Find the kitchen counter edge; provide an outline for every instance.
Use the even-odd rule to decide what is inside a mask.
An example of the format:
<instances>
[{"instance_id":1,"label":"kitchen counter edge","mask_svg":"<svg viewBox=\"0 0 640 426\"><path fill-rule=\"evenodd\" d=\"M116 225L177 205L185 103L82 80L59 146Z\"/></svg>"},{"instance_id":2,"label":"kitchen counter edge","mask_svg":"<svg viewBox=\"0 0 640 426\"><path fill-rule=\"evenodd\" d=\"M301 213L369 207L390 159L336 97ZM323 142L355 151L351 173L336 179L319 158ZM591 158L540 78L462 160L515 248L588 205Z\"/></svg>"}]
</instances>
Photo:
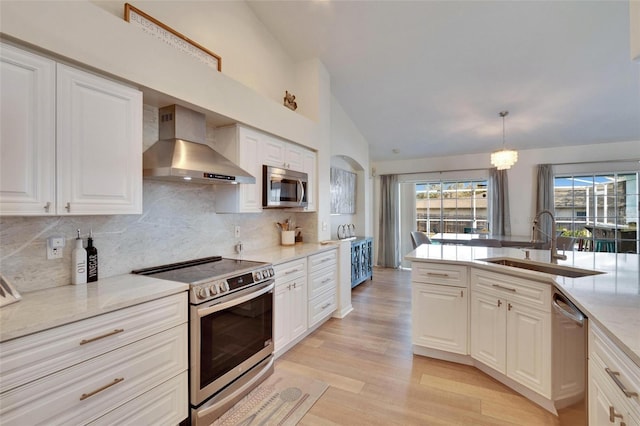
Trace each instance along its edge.
<instances>
[{"instance_id":1,"label":"kitchen counter edge","mask_svg":"<svg viewBox=\"0 0 640 426\"><path fill-rule=\"evenodd\" d=\"M186 291L190 288L187 284L131 274L125 274L98 280L93 283L77 285L67 285L23 293L20 301L0 308L0 343L17 338L92 317Z\"/></svg>"}]
</instances>

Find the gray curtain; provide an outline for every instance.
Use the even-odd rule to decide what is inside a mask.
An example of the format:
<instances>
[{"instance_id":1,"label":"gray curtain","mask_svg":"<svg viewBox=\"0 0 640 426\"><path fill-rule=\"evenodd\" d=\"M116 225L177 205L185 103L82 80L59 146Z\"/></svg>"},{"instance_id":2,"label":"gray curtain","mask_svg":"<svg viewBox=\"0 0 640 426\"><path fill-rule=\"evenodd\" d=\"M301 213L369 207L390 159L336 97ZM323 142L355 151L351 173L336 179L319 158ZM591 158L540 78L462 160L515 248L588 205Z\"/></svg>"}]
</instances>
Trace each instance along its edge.
<instances>
[{"instance_id":1,"label":"gray curtain","mask_svg":"<svg viewBox=\"0 0 640 426\"><path fill-rule=\"evenodd\" d=\"M509 202L507 170L498 170L493 167L490 171L490 176L489 181L491 198L489 208L489 212L490 230L493 235L506 236L511 235Z\"/></svg>"},{"instance_id":2,"label":"gray curtain","mask_svg":"<svg viewBox=\"0 0 640 426\"><path fill-rule=\"evenodd\" d=\"M553 167L549 164L539 164L537 168L536 214L543 210L549 210L554 213L554 186ZM536 227L536 232L533 238L538 241L549 242L552 230L552 222L550 216L545 214L538 218L538 223Z\"/></svg>"},{"instance_id":3,"label":"gray curtain","mask_svg":"<svg viewBox=\"0 0 640 426\"><path fill-rule=\"evenodd\" d=\"M398 220L399 200L399 188L397 175L380 175L380 213L379 220L378 265L384 267L395 268L399 267L399 249L398 232L399 224Z\"/></svg>"}]
</instances>

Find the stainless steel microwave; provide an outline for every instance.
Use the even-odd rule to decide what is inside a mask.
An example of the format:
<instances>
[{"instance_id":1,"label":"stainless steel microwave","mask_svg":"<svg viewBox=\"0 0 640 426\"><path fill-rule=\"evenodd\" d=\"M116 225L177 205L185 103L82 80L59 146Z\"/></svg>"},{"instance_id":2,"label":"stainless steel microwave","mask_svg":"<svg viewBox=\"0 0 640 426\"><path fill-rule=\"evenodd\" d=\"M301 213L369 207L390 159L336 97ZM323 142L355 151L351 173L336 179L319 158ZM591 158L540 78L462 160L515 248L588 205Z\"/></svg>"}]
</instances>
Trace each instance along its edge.
<instances>
[{"instance_id":1,"label":"stainless steel microwave","mask_svg":"<svg viewBox=\"0 0 640 426\"><path fill-rule=\"evenodd\" d=\"M307 173L290 170L282 168L264 165L263 168L263 196L262 204L263 208L305 207L308 205L307 194L308 177Z\"/></svg>"}]
</instances>

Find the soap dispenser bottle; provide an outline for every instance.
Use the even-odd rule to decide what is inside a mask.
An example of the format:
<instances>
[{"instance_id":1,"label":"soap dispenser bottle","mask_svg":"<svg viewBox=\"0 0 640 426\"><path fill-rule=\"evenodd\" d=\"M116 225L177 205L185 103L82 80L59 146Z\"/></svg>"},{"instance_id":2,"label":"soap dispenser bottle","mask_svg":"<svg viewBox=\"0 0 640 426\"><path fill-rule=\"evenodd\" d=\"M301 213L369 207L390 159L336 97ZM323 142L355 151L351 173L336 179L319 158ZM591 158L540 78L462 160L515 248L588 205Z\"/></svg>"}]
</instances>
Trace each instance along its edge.
<instances>
[{"instance_id":1,"label":"soap dispenser bottle","mask_svg":"<svg viewBox=\"0 0 640 426\"><path fill-rule=\"evenodd\" d=\"M83 241L80 235L80 228L77 231L77 237L75 241L75 247L72 252L71 265L71 280L72 284L85 284L87 281L87 252L83 246Z\"/></svg>"},{"instance_id":2,"label":"soap dispenser bottle","mask_svg":"<svg viewBox=\"0 0 640 426\"><path fill-rule=\"evenodd\" d=\"M87 282L94 282L98 280L98 252L97 248L93 244L92 229L88 238L88 244L86 249L87 255Z\"/></svg>"}]
</instances>

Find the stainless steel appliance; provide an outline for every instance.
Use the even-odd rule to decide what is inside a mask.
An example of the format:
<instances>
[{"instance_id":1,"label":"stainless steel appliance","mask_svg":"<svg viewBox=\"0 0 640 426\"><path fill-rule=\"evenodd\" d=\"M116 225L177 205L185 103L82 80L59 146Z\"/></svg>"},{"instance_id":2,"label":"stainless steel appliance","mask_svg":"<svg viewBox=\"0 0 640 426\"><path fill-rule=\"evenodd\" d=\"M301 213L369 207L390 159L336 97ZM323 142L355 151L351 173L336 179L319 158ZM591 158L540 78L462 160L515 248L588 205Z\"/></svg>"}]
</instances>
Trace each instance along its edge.
<instances>
[{"instance_id":1,"label":"stainless steel appliance","mask_svg":"<svg viewBox=\"0 0 640 426\"><path fill-rule=\"evenodd\" d=\"M255 184L257 179L206 144L206 119L204 114L176 105L171 105L159 109L159 140L143 153L143 176L150 179L183 182L215 184L220 183L230 184L247 183Z\"/></svg>"},{"instance_id":2,"label":"stainless steel appliance","mask_svg":"<svg viewBox=\"0 0 640 426\"><path fill-rule=\"evenodd\" d=\"M552 300L553 310L552 322L553 374L553 391L556 408L559 410L561 421L563 417L562 409L567 409L572 426L582 425L587 426L588 422L587 391L586 381L587 373L587 317L563 294L555 289Z\"/></svg>"},{"instance_id":3,"label":"stainless steel appliance","mask_svg":"<svg viewBox=\"0 0 640 426\"><path fill-rule=\"evenodd\" d=\"M270 208L297 207L305 207L308 205L307 194L308 174L282 168L264 165L263 168L263 208Z\"/></svg>"},{"instance_id":4,"label":"stainless steel appliance","mask_svg":"<svg viewBox=\"0 0 640 426\"><path fill-rule=\"evenodd\" d=\"M271 264L259 262L210 257L138 270L133 273L190 284L189 296L190 304L189 322L190 336L190 385L191 425L209 425L273 372L273 315L274 271Z\"/></svg>"}]
</instances>

